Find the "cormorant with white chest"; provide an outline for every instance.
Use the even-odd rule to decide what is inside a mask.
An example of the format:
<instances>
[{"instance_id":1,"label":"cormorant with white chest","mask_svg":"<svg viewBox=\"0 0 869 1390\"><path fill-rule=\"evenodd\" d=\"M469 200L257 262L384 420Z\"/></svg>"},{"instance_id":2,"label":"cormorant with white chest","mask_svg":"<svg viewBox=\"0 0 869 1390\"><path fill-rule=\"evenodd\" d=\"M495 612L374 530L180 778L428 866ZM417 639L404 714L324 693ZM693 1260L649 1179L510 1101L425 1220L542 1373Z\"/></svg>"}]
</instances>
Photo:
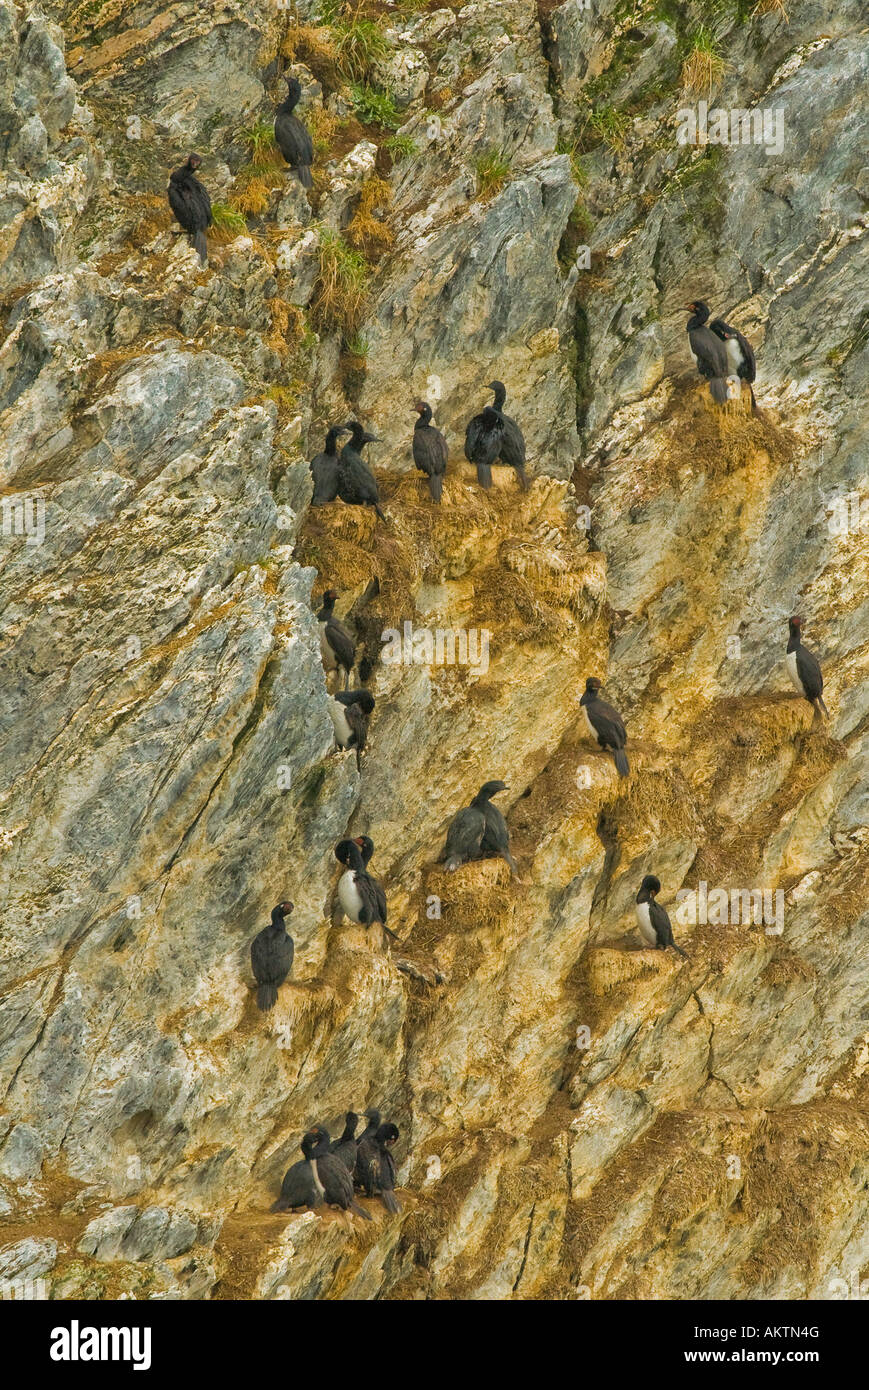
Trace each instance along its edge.
<instances>
[{"instance_id":1,"label":"cormorant with white chest","mask_svg":"<svg viewBox=\"0 0 869 1390\"><path fill-rule=\"evenodd\" d=\"M320 647L324 670L327 674L333 671L344 672L344 690L348 688L350 675L355 662L356 643L351 633L334 615L334 607L338 597L337 590L329 589L324 592L322 606L317 615L320 635Z\"/></svg>"},{"instance_id":2,"label":"cormorant with white chest","mask_svg":"<svg viewBox=\"0 0 869 1390\"><path fill-rule=\"evenodd\" d=\"M627 755L624 751L627 739L627 734L623 720L615 709L600 698L601 680L590 676L586 682L586 689L580 701L588 730L601 748L613 751L615 766L620 776L627 777L630 771Z\"/></svg>"},{"instance_id":3,"label":"cormorant with white chest","mask_svg":"<svg viewBox=\"0 0 869 1390\"><path fill-rule=\"evenodd\" d=\"M756 378L756 360L752 347L742 333L720 318L710 321L709 328L724 344L730 373L749 385L751 398L752 410L757 412L757 404L753 389L753 384Z\"/></svg>"},{"instance_id":4,"label":"cormorant with white chest","mask_svg":"<svg viewBox=\"0 0 869 1390\"><path fill-rule=\"evenodd\" d=\"M671 923L668 913L656 900L656 895L661 891L661 883L655 875L645 875L635 901L635 913L640 934L643 940L648 946L664 950L671 945L683 958L688 959L687 954L673 939Z\"/></svg>"}]
</instances>

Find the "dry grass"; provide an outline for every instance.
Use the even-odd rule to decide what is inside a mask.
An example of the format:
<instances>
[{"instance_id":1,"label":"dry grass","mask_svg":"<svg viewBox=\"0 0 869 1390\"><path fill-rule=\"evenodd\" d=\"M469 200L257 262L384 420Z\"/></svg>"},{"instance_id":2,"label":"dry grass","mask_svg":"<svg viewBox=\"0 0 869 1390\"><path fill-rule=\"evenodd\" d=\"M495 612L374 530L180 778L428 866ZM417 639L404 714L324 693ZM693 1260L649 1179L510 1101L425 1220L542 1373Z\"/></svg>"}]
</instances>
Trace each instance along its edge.
<instances>
[{"instance_id":1,"label":"dry grass","mask_svg":"<svg viewBox=\"0 0 869 1390\"><path fill-rule=\"evenodd\" d=\"M711 94L713 87L723 76L728 66L717 50L717 44L713 35L701 25L693 37L693 47L684 61L681 70L681 81L684 89L691 92Z\"/></svg>"},{"instance_id":2,"label":"dry grass","mask_svg":"<svg viewBox=\"0 0 869 1390\"><path fill-rule=\"evenodd\" d=\"M366 306L369 268L361 252L351 246L336 232L322 227L319 242L319 270L311 305L312 316L318 327L326 331L340 331L348 339L357 332Z\"/></svg>"},{"instance_id":3,"label":"dry grass","mask_svg":"<svg viewBox=\"0 0 869 1390\"><path fill-rule=\"evenodd\" d=\"M347 242L354 248L367 256L379 256L394 244L394 234L381 217L391 202L391 190L387 181L375 176L367 180L362 186L354 214L345 234Z\"/></svg>"},{"instance_id":4,"label":"dry grass","mask_svg":"<svg viewBox=\"0 0 869 1390\"><path fill-rule=\"evenodd\" d=\"M326 26L297 25L287 31L280 48L281 54L291 62L302 62L320 81L324 81L330 86L334 86L338 76L338 52L330 29Z\"/></svg>"},{"instance_id":5,"label":"dry grass","mask_svg":"<svg viewBox=\"0 0 869 1390\"><path fill-rule=\"evenodd\" d=\"M789 23L789 15L786 7L785 0L758 0L751 13L751 18L760 17L769 14L775 14L783 18L786 23Z\"/></svg>"}]
</instances>

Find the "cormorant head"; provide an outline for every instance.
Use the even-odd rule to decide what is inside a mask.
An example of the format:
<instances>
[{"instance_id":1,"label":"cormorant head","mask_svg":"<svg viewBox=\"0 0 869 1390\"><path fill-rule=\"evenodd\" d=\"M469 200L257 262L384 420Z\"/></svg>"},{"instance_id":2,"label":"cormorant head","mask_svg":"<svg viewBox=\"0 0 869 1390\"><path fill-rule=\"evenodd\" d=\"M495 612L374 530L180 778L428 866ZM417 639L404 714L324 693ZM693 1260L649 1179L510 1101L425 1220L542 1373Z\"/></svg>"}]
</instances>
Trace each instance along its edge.
<instances>
[{"instance_id":1,"label":"cormorant head","mask_svg":"<svg viewBox=\"0 0 869 1390\"><path fill-rule=\"evenodd\" d=\"M399 1129L394 1123L388 1122L379 1126L375 1136L377 1143L389 1146L395 1143L399 1136Z\"/></svg>"},{"instance_id":2,"label":"cormorant head","mask_svg":"<svg viewBox=\"0 0 869 1390\"><path fill-rule=\"evenodd\" d=\"M355 696L353 703L359 705L363 712L370 715L375 706L375 699L368 690L361 689Z\"/></svg>"},{"instance_id":3,"label":"cormorant head","mask_svg":"<svg viewBox=\"0 0 869 1390\"><path fill-rule=\"evenodd\" d=\"M363 430L361 441L362 445L373 442L382 442L381 438L373 434Z\"/></svg>"},{"instance_id":4,"label":"cormorant head","mask_svg":"<svg viewBox=\"0 0 869 1390\"><path fill-rule=\"evenodd\" d=\"M358 848L354 840L344 839L336 845L334 852L336 858L341 863L346 865L350 862L351 852L354 847Z\"/></svg>"},{"instance_id":5,"label":"cormorant head","mask_svg":"<svg viewBox=\"0 0 869 1390\"><path fill-rule=\"evenodd\" d=\"M586 683L586 693L596 695L602 687L602 682L597 677L588 677Z\"/></svg>"},{"instance_id":6,"label":"cormorant head","mask_svg":"<svg viewBox=\"0 0 869 1390\"><path fill-rule=\"evenodd\" d=\"M294 76L290 76L287 80L288 94L297 99L301 96L302 89L299 80Z\"/></svg>"},{"instance_id":7,"label":"cormorant head","mask_svg":"<svg viewBox=\"0 0 869 1390\"><path fill-rule=\"evenodd\" d=\"M789 626L792 630L794 629L799 630L802 626L803 620L801 616L793 616L789 618Z\"/></svg>"},{"instance_id":8,"label":"cormorant head","mask_svg":"<svg viewBox=\"0 0 869 1390\"><path fill-rule=\"evenodd\" d=\"M188 167L195 170L201 166L202 160L201 156L195 153L191 153L188 157Z\"/></svg>"},{"instance_id":9,"label":"cormorant head","mask_svg":"<svg viewBox=\"0 0 869 1390\"><path fill-rule=\"evenodd\" d=\"M365 1118L376 1126L379 1126L380 1122L380 1111L375 1108L368 1108L363 1111L363 1117Z\"/></svg>"},{"instance_id":10,"label":"cormorant head","mask_svg":"<svg viewBox=\"0 0 869 1390\"><path fill-rule=\"evenodd\" d=\"M358 1124L359 1116L354 1111L348 1111L345 1115L345 1121L346 1125L354 1127Z\"/></svg>"},{"instance_id":11,"label":"cormorant head","mask_svg":"<svg viewBox=\"0 0 869 1390\"><path fill-rule=\"evenodd\" d=\"M337 591L331 588L323 592L323 603L332 603L336 602L339 596Z\"/></svg>"},{"instance_id":12,"label":"cormorant head","mask_svg":"<svg viewBox=\"0 0 869 1390\"><path fill-rule=\"evenodd\" d=\"M641 886L641 891L646 890L652 896L660 892L661 888L660 880L654 875L646 875L643 880Z\"/></svg>"},{"instance_id":13,"label":"cormorant head","mask_svg":"<svg viewBox=\"0 0 869 1390\"><path fill-rule=\"evenodd\" d=\"M482 798L488 799L500 792L504 790L508 790L509 786L500 780L491 780L482 786L478 795Z\"/></svg>"},{"instance_id":14,"label":"cormorant head","mask_svg":"<svg viewBox=\"0 0 869 1390\"><path fill-rule=\"evenodd\" d=\"M709 318L710 311L707 305L702 301L693 301L685 306L688 311L699 318L703 321Z\"/></svg>"},{"instance_id":15,"label":"cormorant head","mask_svg":"<svg viewBox=\"0 0 869 1390\"><path fill-rule=\"evenodd\" d=\"M321 1126L316 1126L305 1133L301 1142L302 1151L306 1158L310 1158L316 1149L325 1142L328 1143L329 1139L328 1132Z\"/></svg>"},{"instance_id":16,"label":"cormorant head","mask_svg":"<svg viewBox=\"0 0 869 1390\"><path fill-rule=\"evenodd\" d=\"M499 391L504 391L506 395L506 389L503 383L497 380L494 380L489 383L487 389L491 390L497 394Z\"/></svg>"},{"instance_id":17,"label":"cormorant head","mask_svg":"<svg viewBox=\"0 0 869 1390\"><path fill-rule=\"evenodd\" d=\"M294 904L290 901L282 901L272 910L272 920L274 921L276 917L283 917L292 913L294 909Z\"/></svg>"},{"instance_id":18,"label":"cormorant head","mask_svg":"<svg viewBox=\"0 0 869 1390\"><path fill-rule=\"evenodd\" d=\"M374 842L367 836L355 837L353 843L357 845L363 857L366 861L372 857L374 852Z\"/></svg>"}]
</instances>

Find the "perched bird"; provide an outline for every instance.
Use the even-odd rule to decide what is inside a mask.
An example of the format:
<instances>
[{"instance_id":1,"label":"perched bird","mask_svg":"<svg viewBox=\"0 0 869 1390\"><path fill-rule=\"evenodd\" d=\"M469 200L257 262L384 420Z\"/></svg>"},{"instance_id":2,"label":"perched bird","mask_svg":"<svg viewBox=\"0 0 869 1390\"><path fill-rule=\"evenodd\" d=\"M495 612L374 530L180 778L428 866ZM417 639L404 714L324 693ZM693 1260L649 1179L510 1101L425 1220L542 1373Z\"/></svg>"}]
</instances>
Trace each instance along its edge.
<instances>
[{"instance_id":1,"label":"perched bird","mask_svg":"<svg viewBox=\"0 0 869 1390\"><path fill-rule=\"evenodd\" d=\"M514 467L523 490L527 490L529 485L527 476L525 472L526 448L524 437L516 421L505 414L503 409L506 399L506 387L498 380L489 383L489 389L494 392L494 409L501 417L503 424L500 457L503 464Z\"/></svg>"},{"instance_id":2,"label":"perched bird","mask_svg":"<svg viewBox=\"0 0 869 1390\"><path fill-rule=\"evenodd\" d=\"M274 123L275 140L288 165L293 169L303 187L309 190L312 186L311 165L313 159L313 145L311 137L305 126L293 112L301 96L301 85L295 77L287 79L288 97L277 107Z\"/></svg>"},{"instance_id":3,"label":"perched bird","mask_svg":"<svg viewBox=\"0 0 869 1390\"><path fill-rule=\"evenodd\" d=\"M360 767L360 756L366 745L369 718L375 706L375 699L367 689L361 689L341 691L330 697L329 711L338 745L343 749L355 748L357 756L357 767Z\"/></svg>"},{"instance_id":4,"label":"perched bird","mask_svg":"<svg viewBox=\"0 0 869 1390\"><path fill-rule=\"evenodd\" d=\"M347 504L372 506L380 519L385 521L386 517L380 508L378 486L373 474L360 453L366 443L380 442L378 437L365 431L363 426L357 421L350 421L344 428L351 433L351 440L344 446L339 456L338 479L338 496Z\"/></svg>"},{"instance_id":5,"label":"perched bird","mask_svg":"<svg viewBox=\"0 0 869 1390\"><path fill-rule=\"evenodd\" d=\"M369 841L367 858L363 857L363 840L368 837L340 841L335 850L335 855L346 868L338 883L337 896L339 905L345 916L358 925L370 926L377 922L393 939L398 939L386 924L387 912L386 896L381 884L368 873L365 866L373 851L373 844Z\"/></svg>"},{"instance_id":6,"label":"perched bird","mask_svg":"<svg viewBox=\"0 0 869 1390\"><path fill-rule=\"evenodd\" d=\"M210 197L204 186L194 174L203 162L198 154L191 153L183 166L171 173L167 193L169 203L174 216L188 236L192 237L194 246L203 264L207 263L207 246L205 231L213 223Z\"/></svg>"},{"instance_id":7,"label":"perched bird","mask_svg":"<svg viewBox=\"0 0 869 1390\"><path fill-rule=\"evenodd\" d=\"M309 465L314 483L314 489L311 505L318 506L333 502L338 495L339 486L337 441L339 436L347 432L346 426L332 426L326 434L324 449L311 460Z\"/></svg>"},{"instance_id":8,"label":"perched bird","mask_svg":"<svg viewBox=\"0 0 869 1390\"><path fill-rule=\"evenodd\" d=\"M419 400L414 407L419 416L413 431L412 450L414 462L417 468L428 477L431 499L437 502L441 501L444 476L448 460L448 446L444 434L432 424L432 410L430 405Z\"/></svg>"},{"instance_id":9,"label":"perched bird","mask_svg":"<svg viewBox=\"0 0 869 1390\"><path fill-rule=\"evenodd\" d=\"M661 884L658 878L652 875L645 875L635 901L635 911L640 935L648 946L663 950L671 945L683 958L687 959L687 953L674 941L670 919L665 909L657 903L655 896L661 889Z\"/></svg>"},{"instance_id":10,"label":"perched bird","mask_svg":"<svg viewBox=\"0 0 869 1390\"><path fill-rule=\"evenodd\" d=\"M600 698L601 680L590 676L586 682L586 689L580 701L590 734L595 738L601 748L613 751L616 769L621 777L629 776L629 766L628 759L624 751L627 739L626 729L621 717L615 709Z\"/></svg>"},{"instance_id":11,"label":"perched bird","mask_svg":"<svg viewBox=\"0 0 869 1390\"><path fill-rule=\"evenodd\" d=\"M802 617L794 616L789 619L789 639L787 647L786 663L789 675L794 686L800 694L804 696L822 716L830 717L822 696L823 688L823 678L819 662L812 652L802 646L801 639Z\"/></svg>"},{"instance_id":12,"label":"perched bird","mask_svg":"<svg viewBox=\"0 0 869 1390\"><path fill-rule=\"evenodd\" d=\"M381 1112L375 1108L368 1108L363 1113L363 1117L367 1120L367 1124L361 1135L358 1138L357 1147L367 1140L373 1138L379 1128L381 1121Z\"/></svg>"},{"instance_id":13,"label":"perched bird","mask_svg":"<svg viewBox=\"0 0 869 1390\"><path fill-rule=\"evenodd\" d=\"M284 901L272 909L270 925L262 929L251 943L250 954L252 970L257 983L257 1005L261 1011L267 1011L274 1007L278 996L278 989L290 972L294 956L294 944L285 927L285 916L293 912L293 902Z\"/></svg>"},{"instance_id":14,"label":"perched bird","mask_svg":"<svg viewBox=\"0 0 869 1390\"><path fill-rule=\"evenodd\" d=\"M323 1202L351 1211L367 1220L373 1219L355 1200L351 1173L342 1159L331 1153L329 1133L321 1126L315 1126L303 1137L302 1148L305 1160L292 1166L284 1177L279 1200L271 1210L278 1211L304 1205L317 1206Z\"/></svg>"},{"instance_id":15,"label":"perched bird","mask_svg":"<svg viewBox=\"0 0 869 1390\"><path fill-rule=\"evenodd\" d=\"M314 1209L324 1202L325 1188L318 1171L318 1160L315 1156L321 1143L321 1134L319 1130L311 1130L304 1135L301 1142L303 1159L293 1164L284 1175L279 1197L272 1207L272 1212L295 1209L304 1206Z\"/></svg>"},{"instance_id":16,"label":"perched bird","mask_svg":"<svg viewBox=\"0 0 869 1390\"><path fill-rule=\"evenodd\" d=\"M753 412L758 410L752 384L756 378L756 361L754 352L748 341L740 331L732 327L719 317L709 323L710 330L724 343L730 372L749 385Z\"/></svg>"},{"instance_id":17,"label":"perched bird","mask_svg":"<svg viewBox=\"0 0 869 1390\"><path fill-rule=\"evenodd\" d=\"M319 626L321 655L325 672L338 671L344 673L344 690L348 688L350 675L355 662L356 645L352 633L334 616L334 607L338 597L337 590L329 589L324 592L322 606L317 615Z\"/></svg>"},{"instance_id":18,"label":"perched bird","mask_svg":"<svg viewBox=\"0 0 869 1390\"><path fill-rule=\"evenodd\" d=\"M355 1167L358 1147L355 1132L358 1124L359 1116L354 1112L350 1111L345 1114L345 1127L340 1139L332 1141L329 1146L329 1152L341 1160L352 1175Z\"/></svg>"},{"instance_id":19,"label":"perched bird","mask_svg":"<svg viewBox=\"0 0 869 1390\"><path fill-rule=\"evenodd\" d=\"M712 398L719 404L723 404L727 398L726 380L729 370L728 355L724 344L707 325L710 311L705 303L698 301L685 306L691 315L686 326L690 346L699 374L709 381Z\"/></svg>"},{"instance_id":20,"label":"perched bird","mask_svg":"<svg viewBox=\"0 0 869 1390\"><path fill-rule=\"evenodd\" d=\"M357 1152L357 1170L361 1186L369 1197L380 1196L386 1209L393 1214L402 1210L394 1192L396 1169L391 1149L400 1135L397 1126L389 1122L379 1126L374 1135L361 1140Z\"/></svg>"},{"instance_id":21,"label":"perched bird","mask_svg":"<svg viewBox=\"0 0 869 1390\"><path fill-rule=\"evenodd\" d=\"M503 443L504 419L492 406L486 406L483 411L472 417L467 426L464 449L466 458L476 466L478 483L485 489L490 489L492 482L491 466L500 455Z\"/></svg>"},{"instance_id":22,"label":"perched bird","mask_svg":"<svg viewBox=\"0 0 869 1390\"><path fill-rule=\"evenodd\" d=\"M458 812L448 827L446 842L439 861L446 861L446 869L451 872L465 862L491 856L503 857L515 875L517 871L509 849L509 833L503 816L499 809L490 804L491 797L509 787L501 781L493 780L483 785L469 805Z\"/></svg>"}]
</instances>

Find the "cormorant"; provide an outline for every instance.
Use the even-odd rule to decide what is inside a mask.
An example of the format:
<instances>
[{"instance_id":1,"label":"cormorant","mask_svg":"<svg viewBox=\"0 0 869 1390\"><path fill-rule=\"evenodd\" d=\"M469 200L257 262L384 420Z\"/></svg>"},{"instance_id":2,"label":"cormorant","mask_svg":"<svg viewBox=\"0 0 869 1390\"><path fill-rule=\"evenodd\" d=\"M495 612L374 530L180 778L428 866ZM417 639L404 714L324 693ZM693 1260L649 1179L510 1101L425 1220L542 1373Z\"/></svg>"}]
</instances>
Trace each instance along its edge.
<instances>
[{"instance_id":1,"label":"cormorant","mask_svg":"<svg viewBox=\"0 0 869 1390\"><path fill-rule=\"evenodd\" d=\"M448 827L446 842L440 858L441 862L446 861L446 869L451 872L463 863L494 855L504 858L515 877L517 870L509 849L509 833L503 816L499 809L490 804L490 798L501 791L509 789L502 781L494 780L484 784L468 806L458 812Z\"/></svg>"},{"instance_id":2,"label":"cormorant","mask_svg":"<svg viewBox=\"0 0 869 1390\"><path fill-rule=\"evenodd\" d=\"M580 701L589 731L601 748L613 751L616 769L621 777L629 776L629 766L628 759L624 751L627 739L626 729L621 717L615 709L598 697L602 682L598 678L588 677L586 684L586 690Z\"/></svg>"},{"instance_id":3,"label":"cormorant","mask_svg":"<svg viewBox=\"0 0 869 1390\"><path fill-rule=\"evenodd\" d=\"M365 837L341 840L335 849L336 858L347 867L339 880L337 894L340 906L345 916L358 925L370 926L377 922L393 939L398 939L396 935L386 924L387 912L386 896L382 885L368 873L365 866L373 853L373 843ZM367 856L363 856L363 845L366 841Z\"/></svg>"},{"instance_id":4,"label":"cormorant","mask_svg":"<svg viewBox=\"0 0 869 1390\"><path fill-rule=\"evenodd\" d=\"M504 413L504 406L506 398L506 387L498 380L489 383L489 389L494 392L494 409L501 416L503 426L500 456L502 463L514 468L523 489L527 491L529 484L525 471L526 449L524 437L516 421Z\"/></svg>"},{"instance_id":5,"label":"cormorant","mask_svg":"<svg viewBox=\"0 0 869 1390\"><path fill-rule=\"evenodd\" d=\"M278 989L290 972L294 956L294 944L285 927L285 915L292 913L294 904L285 900L272 909L270 925L262 929L251 943L250 952L252 970L257 983L257 1005L261 1011L267 1011L274 1007L278 996Z\"/></svg>"},{"instance_id":6,"label":"cormorant","mask_svg":"<svg viewBox=\"0 0 869 1390\"><path fill-rule=\"evenodd\" d=\"M466 458L476 466L478 483L485 489L490 489L492 482L491 466L500 455L503 443L504 419L492 406L486 406L483 411L472 417L467 426L464 449Z\"/></svg>"},{"instance_id":7,"label":"cormorant","mask_svg":"<svg viewBox=\"0 0 869 1390\"><path fill-rule=\"evenodd\" d=\"M448 446L444 434L432 424L432 410L430 405L422 401L418 401L414 408L419 415L413 431L412 450L414 462L417 468L428 477L431 498L436 502L441 502L443 481L448 461Z\"/></svg>"},{"instance_id":8,"label":"cormorant","mask_svg":"<svg viewBox=\"0 0 869 1390\"><path fill-rule=\"evenodd\" d=\"M789 619L789 639L787 647L786 663L789 675L794 686L813 706L822 716L830 717L822 697L823 687L823 678L819 662L812 652L801 645L802 617L794 616Z\"/></svg>"},{"instance_id":9,"label":"cormorant","mask_svg":"<svg viewBox=\"0 0 869 1390\"><path fill-rule=\"evenodd\" d=\"M176 219L187 234L193 238L193 244L203 264L207 262L207 246L205 232L212 222L211 202L208 192L195 174L202 161L198 154L191 153L183 166L171 173L167 193L169 204Z\"/></svg>"},{"instance_id":10,"label":"cormorant","mask_svg":"<svg viewBox=\"0 0 869 1390\"><path fill-rule=\"evenodd\" d=\"M375 706L375 699L367 689L358 689L341 691L330 697L329 711L338 745L343 749L355 748L357 755L357 769L360 765L360 756L366 745L369 718Z\"/></svg>"},{"instance_id":11,"label":"cormorant","mask_svg":"<svg viewBox=\"0 0 869 1390\"><path fill-rule=\"evenodd\" d=\"M357 1153L357 1167L360 1183L369 1197L380 1196L386 1209L392 1213L397 1213L402 1209L394 1194L396 1170L391 1148L399 1137L399 1131L396 1125L388 1122L379 1126L375 1134L360 1141Z\"/></svg>"},{"instance_id":12,"label":"cormorant","mask_svg":"<svg viewBox=\"0 0 869 1390\"><path fill-rule=\"evenodd\" d=\"M698 301L685 306L692 316L686 325L690 347L695 359L698 371L710 384L710 392L716 403L723 404L727 399L726 377L729 371L728 355L724 344L707 325L710 311L705 303Z\"/></svg>"},{"instance_id":13,"label":"cormorant","mask_svg":"<svg viewBox=\"0 0 869 1390\"><path fill-rule=\"evenodd\" d=\"M315 456L309 464L314 483L314 488L311 506L318 506L333 502L338 495L338 464L337 441L339 436L347 432L345 426L333 426L328 430L323 451Z\"/></svg>"},{"instance_id":14,"label":"cormorant","mask_svg":"<svg viewBox=\"0 0 869 1390\"><path fill-rule=\"evenodd\" d=\"M758 410L752 384L756 378L756 360L752 347L742 333L728 324L721 317L710 321L709 328L724 343L731 374L736 375L740 380L749 384L753 411Z\"/></svg>"},{"instance_id":15,"label":"cormorant","mask_svg":"<svg viewBox=\"0 0 869 1390\"><path fill-rule=\"evenodd\" d=\"M355 1112L350 1111L345 1114L345 1127L340 1139L332 1141L329 1146L329 1152L341 1160L352 1175L356 1162L358 1144L355 1135L359 1117Z\"/></svg>"},{"instance_id":16,"label":"cormorant","mask_svg":"<svg viewBox=\"0 0 869 1390\"><path fill-rule=\"evenodd\" d=\"M357 1146L374 1136L381 1123L381 1112L375 1108L368 1108L363 1112L363 1116L368 1122L357 1142Z\"/></svg>"},{"instance_id":17,"label":"cormorant","mask_svg":"<svg viewBox=\"0 0 869 1390\"><path fill-rule=\"evenodd\" d=\"M380 519L385 522L386 518L379 505L379 491L375 477L361 455L361 450L367 442L380 442L378 437L365 431L363 426L357 421L350 421L344 428L351 433L351 439L342 449L339 457L338 480L339 478L338 495L347 504L372 506Z\"/></svg>"},{"instance_id":18,"label":"cormorant","mask_svg":"<svg viewBox=\"0 0 869 1390\"><path fill-rule=\"evenodd\" d=\"M311 164L313 160L313 145L311 137L305 126L293 112L301 96L301 85L294 76L287 79L288 93L287 98L277 109L274 122L275 140L287 163L296 174L302 186L307 189L312 188Z\"/></svg>"},{"instance_id":19,"label":"cormorant","mask_svg":"<svg viewBox=\"0 0 869 1390\"><path fill-rule=\"evenodd\" d=\"M355 1200L352 1177L344 1162L329 1151L330 1141L328 1131L321 1126L316 1126L303 1137L302 1148L306 1161L295 1164L289 1169L283 1180L280 1198L271 1210L278 1211L302 1205L316 1206L324 1202L351 1211L367 1220L373 1219Z\"/></svg>"},{"instance_id":20,"label":"cormorant","mask_svg":"<svg viewBox=\"0 0 869 1390\"><path fill-rule=\"evenodd\" d=\"M301 1142L301 1148L304 1158L291 1166L284 1175L279 1197L272 1207L272 1212L295 1209L304 1206L315 1208L322 1204L325 1194L325 1189L318 1171L318 1161L315 1157L321 1142L320 1130L311 1130L304 1135Z\"/></svg>"},{"instance_id":21,"label":"cormorant","mask_svg":"<svg viewBox=\"0 0 869 1390\"><path fill-rule=\"evenodd\" d=\"M325 672L344 671L344 689L348 689L350 676L355 660L356 643L348 629L334 615L334 606L339 594L333 589L329 589L323 593L323 604L317 615L319 624L321 655Z\"/></svg>"},{"instance_id":22,"label":"cormorant","mask_svg":"<svg viewBox=\"0 0 869 1390\"><path fill-rule=\"evenodd\" d=\"M661 886L659 879L652 875L645 875L635 901L635 911L640 935L648 946L663 950L671 945L683 958L688 959L687 953L674 941L670 919L666 911L655 899L655 895L660 892Z\"/></svg>"}]
</instances>

